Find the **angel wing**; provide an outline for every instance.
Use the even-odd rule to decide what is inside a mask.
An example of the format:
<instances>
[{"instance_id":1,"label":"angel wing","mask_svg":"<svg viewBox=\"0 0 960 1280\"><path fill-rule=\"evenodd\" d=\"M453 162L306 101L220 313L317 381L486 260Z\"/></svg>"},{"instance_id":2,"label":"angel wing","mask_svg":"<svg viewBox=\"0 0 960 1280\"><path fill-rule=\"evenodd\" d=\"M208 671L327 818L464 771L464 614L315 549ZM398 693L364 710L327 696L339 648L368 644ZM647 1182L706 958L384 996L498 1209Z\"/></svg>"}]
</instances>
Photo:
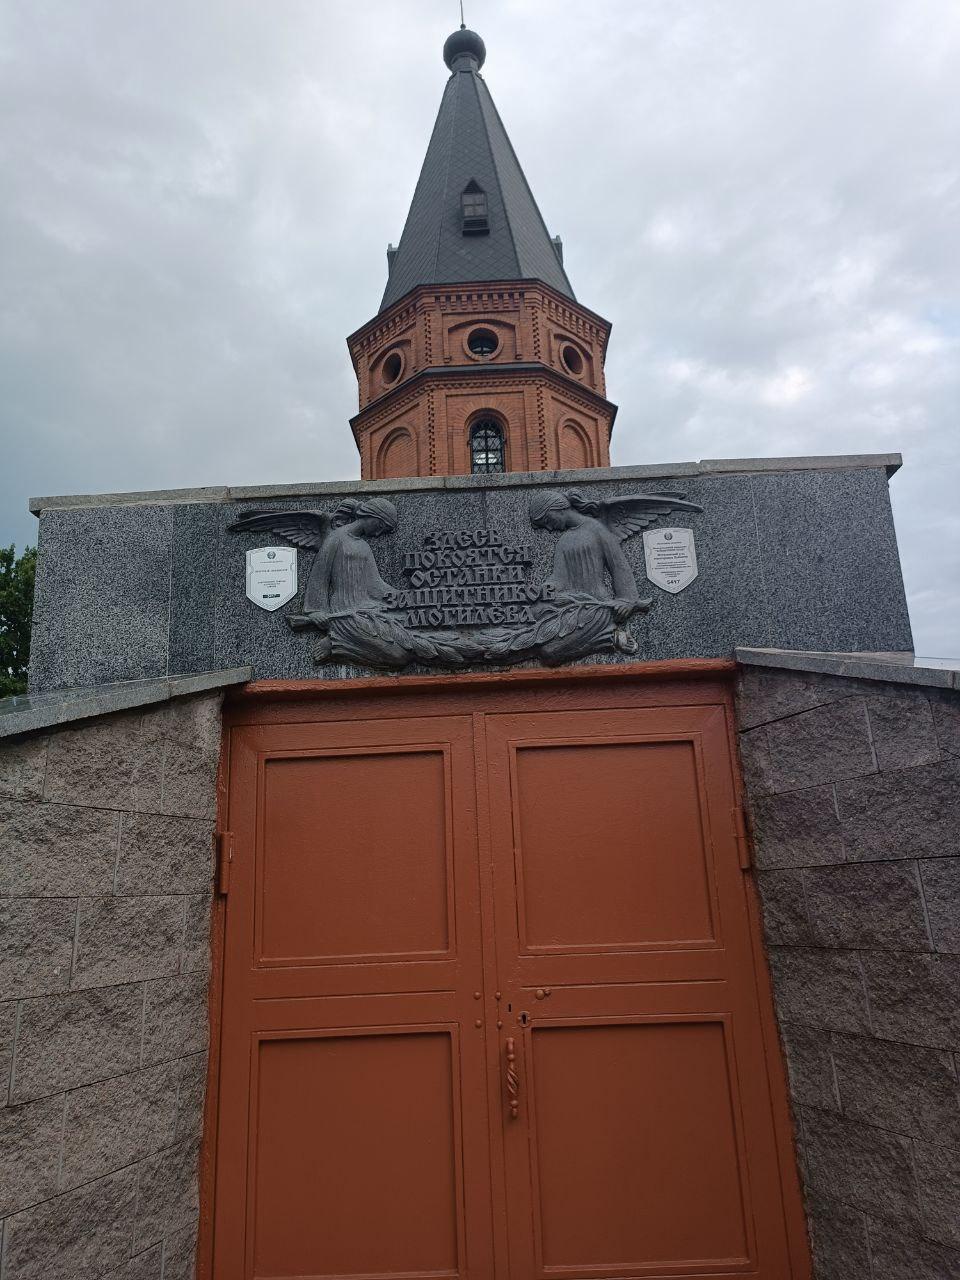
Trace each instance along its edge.
<instances>
[{"instance_id":1,"label":"angel wing","mask_svg":"<svg viewBox=\"0 0 960 1280\"><path fill-rule=\"evenodd\" d=\"M242 532L261 530L272 532L298 547L315 550L320 548L332 525L331 515L313 510L295 510L291 511L255 511L244 514L228 527L231 531Z\"/></svg>"},{"instance_id":2,"label":"angel wing","mask_svg":"<svg viewBox=\"0 0 960 1280\"><path fill-rule=\"evenodd\" d=\"M599 517L620 540L625 540L651 525L654 521L675 511L702 512L703 508L698 504L685 501L682 493L666 492L667 493L629 495L597 502Z\"/></svg>"}]
</instances>

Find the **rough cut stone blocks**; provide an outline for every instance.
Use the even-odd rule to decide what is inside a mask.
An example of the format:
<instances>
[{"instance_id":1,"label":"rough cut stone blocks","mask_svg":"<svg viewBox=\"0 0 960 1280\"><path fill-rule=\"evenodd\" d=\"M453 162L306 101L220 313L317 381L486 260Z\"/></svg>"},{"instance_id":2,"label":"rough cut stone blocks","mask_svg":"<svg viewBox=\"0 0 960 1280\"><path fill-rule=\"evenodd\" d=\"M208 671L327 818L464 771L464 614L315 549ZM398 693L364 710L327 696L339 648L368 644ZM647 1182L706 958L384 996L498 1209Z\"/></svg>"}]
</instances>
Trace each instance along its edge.
<instances>
[{"instance_id":1,"label":"rough cut stone blocks","mask_svg":"<svg viewBox=\"0 0 960 1280\"><path fill-rule=\"evenodd\" d=\"M826 1029L859 1031L869 1029L869 1014L861 969L856 955L822 949L802 949L777 946L770 948L769 957L779 1011L782 1017Z\"/></svg>"},{"instance_id":2,"label":"rough cut stone blocks","mask_svg":"<svg viewBox=\"0 0 960 1280\"><path fill-rule=\"evenodd\" d=\"M837 1111L840 1106L833 1062L830 1051L830 1039L818 1028L790 1022L782 1022L781 1032L793 1097L797 1102L823 1109Z\"/></svg>"},{"instance_id":3,"label":"rough cut stone blocks","mask_svg":"<svg viewBox=\"0 0 960 1280\"><path fill-rule=\"evenodd\" d=\"M185 928L181 964L182 972L197 970L208 971L210 962L210 922L212 906L212 894L190 895L186 901Z\"/></svg>"},{"instance_id":4,"label":"rough cut stone blocks","mask_svg":"<svg viewBox=\"0 0 960 1280\"><path fill-rule=\"evenodd\" d=\"M876 771L876 760L871 741L865 701L861 698L847 698L765 726L766 763L769 790L778 793L802 789L842 778L859 777Z\"/></svg>"},{"instance_id":5,"label":"rough cut stone blocks","mask_svg":"<svg viewBox=\"0 0 960 1280\"><path fill-rule=\"evenodd\" d=\"M920 1046L870 1038L834 1034L823 1048L832 1061L844 1115L904 1135L960 1143L960 1087L952 1054Z\"/></svg>"},{"instance_id":6,"label":"rough cut stone blocks","mask_svg":"<svg viewBox=\"0 0 960 1280\"><path fill-rule=\"evenodd\" d=\"M808 919L803 872L798 870L769 870L756 873L763 903L768 939L772 943L808 945L815 941Z\"/></svg>"},{"instance_id":7,"label":"rough cut stone blocks","mask_svg":"<svg viewBox=\"0 0 960 1280\"><path fill-rule=\"evenodd\" d=\"M196 1230L193 1226L180 1231L169 1233L164 1244L164 1263L163 1280L194 1280L194 1262L197 1249Z\"/></svg>"},{"instance_id":8,"label":"rough cut stone blocks","mask_svg":"<svg viewBox=\"0 0 960 1280\"><path fill-rule=\"evenodd\" d=\"M851 695L849 685L833 677L814 673L757 667L741 667L737 681L739 727L744 731L806 711Z\"/></svg>"},{"instance_id":9,"label":"rough cut stone blocks","mask_svg":"<svg viewBox=\"0 0 960 1280\"><path fill-rule=\"evenodd\" d=\"M157 1244L131 1260L121 1269L110 1274L109 1280L161 1280L164 1267L164 1244ZM193 1280L193 1269L189 1274L189 1280ZM189 1265L193 1268L193 1257L191 1256ZM171 1269L167 1267L168 1279Z\"/></svg>"},{"instance_id":10,"label":"rough cut stone blocks","mask_svg":"<svg viewBox=\"0 0 960 1280\"><path fill-rule=\"evenodd\" d=\"M762 795L751 797L751 813L754 830L755 855L757 866L764 868L830 865L846 861L833 786L824 786L774 796Z\"/></svg>"},{"instance_id":11,"label":"rough cut stone blocks","mask_svg":"<svg viewBox=\"0 0 960 1280\"><path fill-rule=\"evenodd\" d=\"M158 811L161 805L163 762L163 743L141 732L138 716L133 716L121 725L115 725L111 719L90 725L66 730L52 736L48 754L44 798L48 801L116 809Z\"/></svg>"},{"instance_id":12,"label":"rough cut stone blocks","mask_svg":"<svg viewBox=\"0 0 960 1280\"><path fill-rule=\"evenodd\" d=\"M131 1254L136 1202L138 1168L130 1167L44 1202L11 1217L5 1222L4 1245L4 1280L90 1280L125 1262Z\"/></svg>"},{"instance_id":13,"label":"rough cut stone blocks","mask_svg":"<svg viewBox=\"0 0 960 1280\"><path fill-rule=\"evenodd\" d=\"M118 1077L78 1089L68 1094L65 1120L62 1174L68 1185L79 1185L116 1168L140 1160L174 1141L180 1068L175 1064Z\"/></svg>"},{"instance_id":14,"label":"rough cut stone blocks","mask_svg":"<svg viewBox=\"0 0 960 1280\"><path fill-rule=\"evenodd\" d=\"M54 1097L0 1110L0 1214L5 1215L55 1194L57 1188L61 1141L63 1128L64 1101L62 1097Z\"/></svg>"},{"instance_id":15,"label":"rough cut stone blocks","mask_svg":"<svg viewBox=\"0 0 960 1280\"><path fill-rule=\"evenodd\" d=\"M8 1081L10 1076L12 1065L14 1041L17 1024L17 1002L11 1001L0 1004L0 1099L4 1097L3 1089L4 1083Z\"/></svg>"},{"instance_id":16,"label":"rough cut stone blocks","mask_svg":"<svg viewBox=\"0 0 960 1280\"><path fill-rule=\"evenodd\" d=\"M837 1201L830 1201L820 1195L808 1199L808 1216L812 1249L817 1280L874 1280L871 1268L866 1216L863 1212Z\"/></svg>"},{"instance_id":17,"label":"rough cut stone blocks","mask_svg":"<svg viewBox=\"0 0 960 1280\"><path fill-rule=\"evenodd\" d=\"M916 1142L914 1148L917 1177L923 1212L924 1235L935 1241L960 1248L960 1151L955 1146Z\"/></svg>"},{"instance_id":18,"label":"rough cut stone blocks","mask_svg":"<svg viewBox=\"0 0 960 1280\"><path fill-rule=\"evenodd\" d=\"M124 895L198 894L211 887L211 851L212 823L195 819L147 814L124 814L120 835L119 856L116 863L116 893ZM214 779L208 780L212 789Z\"/></svg>"},{"instance_id":19,"label":"rough cut stone blocks","mask_svg":"<svg viewBox=\"0 0 960 1280\"><path fill-rule=\"evenodd\" d=\"M170 1234L192 1228L196 1222L199 1209L199 1152L194 1140L186 1140L146 1160L141 1167L135 1237L135 1246L138 1251Z\"/></svg>"},{"instance_id":20,"label":"rough cut stone blocks","mask_svg":"<svg viewBox=\"0 0 960 1280\"><path fill-rule=\"evenodd\" d=\"M924 897L935 949L943 952L960 953L960 857L924 860L920 865Z\"/></svg>"},{"instance_id":21,"label":"rough cut stone blocks","mask_svg":"<svg viewBox=\"0 0 960 1280\"><path fill-rule=\"evenodd\" d=\"M860 1208L899 1218L918 1224L920 1220L919 1202L910 1141L900 1135L845 1121L833 1114L805 1107L802 1112L805 1157L810 1184L815 1191Z\"/></svg>"},{"instance_id":22,"label":"rough cut stone blocks","mask_svg":"<svg viewBox=\"0 0 960 1280\"><path fill-rule=\"evenodd\" d=\"M880 771L935 763L941 758L931 705L924 691L905 688L901 689L888 689L882 693L867 695L866 700L872 742Z\"/></svg>"},{"instance_id":23,"label":"rough cut stone blocks","mask_svg":"<svg viewBox=\"0 0 960 1280\"><path fill-rule=\"evenodd\" d=\"M143 1062L156 1062L199 1052L206 1048L207 1038L206 1016L207 1012L208 977L205 970L164 981L147 983L144 1008Z\"/></svg>"},{"instance_id":24,"label":"rough cut stone blocks","mask_svg":"<svg viewBox=\"0 0 960 1280\"><path fill-rule=\"evenodd\" d=\"M39 735L19 742L11 742L0 746L0 799L41 799L48 741L45 736Z\"/></svg>"},{"instance_id":25,"label":"rough cut stone blocks","mask_svg":"<svg viewBox=\"0 0 960 1280\"><path fill-rule=\"evenodd\" d=\"M11 1101L18 1102L68 1089L135 1069L139 1062L142 1036L143 987L138 983L59 996L51 996L25 1000L20 1005L16 1065L11 1084Z\"/></svg>"},{"instance_id":26,"label":"rough cut stone blocks","mask_svg":"<svg viewBox=\"0 0 960 1280\"><path fill-rule=\"evenodd\" d=\"M30 805L21 800L0 803L0 894L33 897L60 897L72 895L109 893L113 890L120 816L116 811L57 804Z\"/></svg>"},{"instance_id":27,"label":"rough cut stone blocks","mask_svg":"<svg viewBox=\"0 0 960 1280\"><path fill-rule=\"evenodd\" d=\"M212 842L220 736L219 691L111 715L3 745L0 752L0 1275L11 1280L193 1280L197 1219L197 1186L207 1064L209 949L213 879Z\"/></svg>"},{"instance_id":28,"label":"rough cut stone blocks","mask_svg":"<svg viewBox=\"0 0 960 1280\"><path fill-rule=\"evenodd\" d=\"M888 1280L953 1280L960 1275L960 1251L933 1242L916 1233L904 1231L898 1223L868 1218L868 1233L870 1252L874 1268L873 1276Z\"/></svg>"},{"instance_id":29,"label":"rough cut stone blocks","mask_svg":"<svg viewBox=\"0 0 960 1280\"><path fill-rule=\"evenodd\" d=\"M944 756L960 757L960 700L951 695L942 694L937 697L931 697L931 704L939 746Z\"/></svg>"},{"instance_id":30,"label":"rough cut stone blocks","mask_svg":"<svg viewBox=\"0 0 960 1280\"><path fill-rule=\"evenodd\" d=\"M924 949L930 945L916 862L897 863L876 863L848 866L813 868L801 872L812 933L817 945L841 948L871 947L897 949L911 948Z\"/></svg>"},{"instance_id":31,"label":"rough cut stone blocks","mask_svg":"<svg viewBox=\"0 0 960 1280\"><path fill-rule=\"evenodd\" d=\"M208 1066L207 1054L203 1052L178 1060L179 1085L175 1134L175 1141L184 1141L192 1139L199 1145L202 1134L203 1112L206 1093Z\"/></svg>"},{"instance_id":32,"label":"rough cut stone blocks","mask_svg":"<svg viewBox=\"0 0 960 1280\"><path fill-rule=\"evenodd\" d=\"M77 937L77 950L73 985L77 988L96 987L178 973L180 965L180 951L183 935L185 903L178 897L150 898L81 898Z\"/></svg>"},{"instance_id":33,"label":"rough cut stone blocks","mask_svg":"<svg viewBox=\"0 0 960 1280\"><path fill-rule=\"evenodd\" d=\"M863 952L862 961L875 1031L880 1037L936 1047L960 1048L960 957L899 952L883 953Z\"/></svg>"},{"instance_id":34,"label":"rough cut stone blocks","mask_svg":"<svg viewBox=\"0 0 960 1280\"><path fill-rule=\"evenodd\" d=\"M69 987L78 902L73 899L9 899L0 900L0 998L6 999L46 992L65 990Z\"/></svg>"},{"instance_id":35,"label":"rough cut stone blocks","mask_svg":"<svg viewBox=\"0 0 960 1280\"><path fill-rule=\"evenodd\" d=\"M816 1280L955 1280L960 1274L960 754L960 693L766 667L745 670L739 684L741 741L753 826L755 859L777 1008L802 1152Z\"/></svg>"},{"instance_id":36,"label":"rough cut stone blocks","mask_svg":"<svg viewBox=\"0 0 960 1280\"><path fill-rule=\"evenodd\" d=\"M836 788L837 803L848 860L862 860L894 858L941 857L957 854L960 847L960 760L945 760L940 763L884 773L851 781L839 781Z\"/></svg>"}]
</instances>

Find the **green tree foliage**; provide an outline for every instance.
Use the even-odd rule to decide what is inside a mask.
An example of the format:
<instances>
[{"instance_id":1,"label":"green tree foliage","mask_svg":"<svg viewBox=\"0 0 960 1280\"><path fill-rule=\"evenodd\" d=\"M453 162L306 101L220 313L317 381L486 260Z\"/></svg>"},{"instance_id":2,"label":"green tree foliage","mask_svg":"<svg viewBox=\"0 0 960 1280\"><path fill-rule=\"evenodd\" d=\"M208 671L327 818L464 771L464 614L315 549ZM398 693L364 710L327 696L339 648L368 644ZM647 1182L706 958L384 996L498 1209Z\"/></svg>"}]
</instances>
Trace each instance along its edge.
<instances>
[{"instance_id":1,"label":"green tree foliage","mask_svg":"<svg viewBox=\"0 0 960 1280\"><path fill-rule=\"evenodd\" d=\"M26 691L36 562L36 548L26 548L20 556L16 555L15 546L0 549L0 698Z\"/></svg>"}]
</instances>

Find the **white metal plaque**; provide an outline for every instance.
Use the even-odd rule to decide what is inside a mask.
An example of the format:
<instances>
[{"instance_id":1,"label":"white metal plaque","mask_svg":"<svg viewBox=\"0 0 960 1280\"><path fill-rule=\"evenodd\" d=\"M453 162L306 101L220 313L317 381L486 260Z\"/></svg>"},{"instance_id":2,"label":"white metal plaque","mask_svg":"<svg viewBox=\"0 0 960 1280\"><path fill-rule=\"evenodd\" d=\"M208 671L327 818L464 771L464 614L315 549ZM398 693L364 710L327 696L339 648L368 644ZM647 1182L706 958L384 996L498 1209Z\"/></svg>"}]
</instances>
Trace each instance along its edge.
<instances>
[{"instance_id":1,"label":"white metal plaque","mask_svg":"<svg viewBox=\"0 0 960 1280\"><path fill-rule=\"evenodd\" d=\"M290 547L262 547L246 551L246 595L253 603L266 610L273 611L292 599L297 594L297 549Z\"/></svg>"},{"instance_id":2,"label":"white metal plaque","mask_svg":"<svg viewBox=\"0 0 960 1280\"><path fill-rule=\"evenodd\" d=\"M690 528L659 528L644 531L643 538L647 578L656 585L673 594L679 593L696 579L698 572L694 533Z\"/></svg>"}]
</instances>

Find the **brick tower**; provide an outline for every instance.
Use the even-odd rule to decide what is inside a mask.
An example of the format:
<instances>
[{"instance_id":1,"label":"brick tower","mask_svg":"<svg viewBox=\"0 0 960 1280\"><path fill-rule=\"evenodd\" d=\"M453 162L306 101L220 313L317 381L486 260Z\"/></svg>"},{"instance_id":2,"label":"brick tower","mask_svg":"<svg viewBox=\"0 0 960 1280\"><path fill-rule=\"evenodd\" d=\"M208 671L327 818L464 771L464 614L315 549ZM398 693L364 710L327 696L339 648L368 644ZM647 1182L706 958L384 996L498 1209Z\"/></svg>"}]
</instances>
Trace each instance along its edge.
<instances>
[{"instance_id":1,"label":"brick tower","mask_svg":"<svg viewBox=\"0 0 960 1280\"><path fill-rule=\"evenodd\" d=\"M617 408L605 398L604 363L610 323L577 302L564 269L561 240L549 235L480 70L485 60L485 45L479 35L462 27L447 39L442 56L451 71L399 246L388 248L388 281L378 315L347 339L359 386L359 411L351 423L361 458L361 476L368 479L500 471L525 472L609 465L609 437Z\"/></svg>"}]
</instances>

